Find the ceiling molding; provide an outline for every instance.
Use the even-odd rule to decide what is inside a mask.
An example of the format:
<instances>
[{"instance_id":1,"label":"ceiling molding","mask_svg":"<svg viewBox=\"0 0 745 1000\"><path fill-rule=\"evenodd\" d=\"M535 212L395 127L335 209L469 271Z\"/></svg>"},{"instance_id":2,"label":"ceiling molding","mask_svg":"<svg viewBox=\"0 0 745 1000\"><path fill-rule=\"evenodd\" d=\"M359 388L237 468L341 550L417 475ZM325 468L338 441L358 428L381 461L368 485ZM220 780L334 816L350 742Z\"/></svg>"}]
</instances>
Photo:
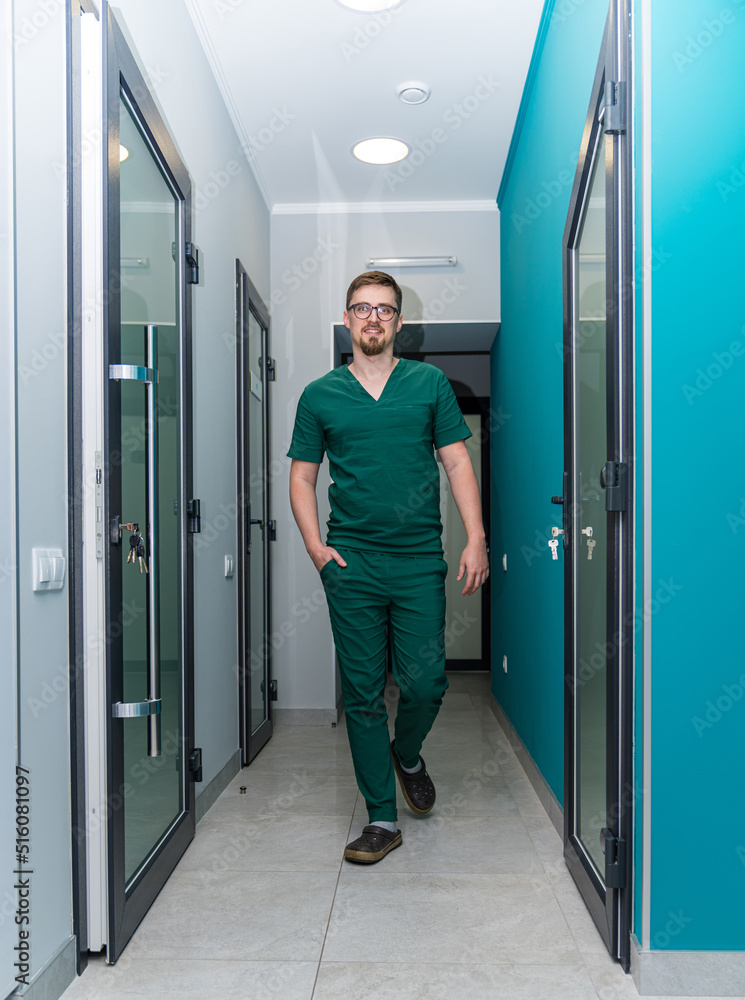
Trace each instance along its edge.
<instances>
[{"instance_id":1,"label":"ceiling molding","mask_svg":"<svg viewBox=\"0 0 745 1000\"><path fill-rule=\"evenodd\" d=\"M268 209L272 211L272 203L268 188L250 145L249 138L232 94L197 0L184 0L201 44L206 56L238 137L242 149L261 194Z\"/></svg>"},{"instance_id":2,"label":"ceiling molding","mask_svg":"<svg viewBox=\"0 0 745 1000\"><path fill-rule=\"evenodd\" d=\"M475 201L435 201L334 203L285 203L275 204L271 210L272 215L357 214L407 213L420 212L498 212L497 203L491 200L477 200Z\"/></svg>"}]
</instances>

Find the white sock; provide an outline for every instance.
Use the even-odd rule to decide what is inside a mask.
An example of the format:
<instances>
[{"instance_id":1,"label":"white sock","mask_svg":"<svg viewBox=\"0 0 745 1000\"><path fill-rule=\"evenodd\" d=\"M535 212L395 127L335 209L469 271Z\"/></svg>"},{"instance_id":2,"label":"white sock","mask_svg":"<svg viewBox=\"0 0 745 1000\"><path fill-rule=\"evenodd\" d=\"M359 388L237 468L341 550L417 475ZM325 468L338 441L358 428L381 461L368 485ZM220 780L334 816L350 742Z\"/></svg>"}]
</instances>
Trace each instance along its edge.
<instances>
[{"instance_id":1,"label":"white sock","mask_svg":"<svg viewBox=\"0 0 745 1000\"><path fill-rule=\"evenodd\" d=\"M397 832L397 823L389 821L373 821L371 825L379 826L393 833Z\"/></svg>"},{"instance_id":2,"label":"white sock","mask_svg":"<svg viewBox=\"0 0 745 1000\"><path fill-rule=\"evenodd\" d=\"M422 766L421 759L416 766L412 768L408 768L403 765L399 758L399 765L404 772L409 773L415 773L420 770Z\"/></svg>"}]
</instances>

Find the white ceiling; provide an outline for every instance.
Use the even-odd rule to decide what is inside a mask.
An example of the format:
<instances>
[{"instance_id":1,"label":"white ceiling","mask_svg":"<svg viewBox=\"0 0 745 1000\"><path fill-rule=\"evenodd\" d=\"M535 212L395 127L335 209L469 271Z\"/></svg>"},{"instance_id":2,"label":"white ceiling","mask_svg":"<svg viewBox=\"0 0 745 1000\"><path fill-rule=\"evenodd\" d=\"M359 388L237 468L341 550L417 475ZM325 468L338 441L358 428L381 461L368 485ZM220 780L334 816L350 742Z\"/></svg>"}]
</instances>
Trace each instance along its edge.
<instances>
[{"instance_id":1,"label":"white ceiling","mask_svg":"<svg viewBox=\"0 0 745 1000\"><path fill-rule=\"evenodd\" d=\"M274 211L301 211L322 202L350 206L386 203L392 207L414 202L471 202L474 208L494 205L538 28L544 0L405 0L391 11L374 14L352 12L333 0L186 0L243 146L268 204ZM388 167L360 163L350 154L354 143L377 134L402 139L413 149L406 161ZM396 86L412 79L429 84L433 94L425 104L407 107L396 98Z\"/></svg>"}]
</instances>

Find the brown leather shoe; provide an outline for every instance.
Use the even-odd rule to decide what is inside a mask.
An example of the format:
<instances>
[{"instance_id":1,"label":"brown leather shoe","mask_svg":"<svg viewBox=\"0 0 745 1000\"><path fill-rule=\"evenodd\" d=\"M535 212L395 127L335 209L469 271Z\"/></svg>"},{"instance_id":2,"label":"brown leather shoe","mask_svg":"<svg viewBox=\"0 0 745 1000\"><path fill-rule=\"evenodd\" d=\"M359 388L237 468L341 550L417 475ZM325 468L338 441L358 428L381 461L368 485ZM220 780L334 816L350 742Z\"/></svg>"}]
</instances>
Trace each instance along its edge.
<instances>
[{"instance_id":1,"label":"brown leather shoe","mask_svg":"<svg viewBox=\"0 0 745 1000\"><path fill-rule=\"evenodd\" d=\"M432 779L428 774L423 758L419 757L422 767L416 773L408 773L402 768L394 747L395 740L390 743L395 772L405 800L407 804L416 814L427 814L435 806L436 792Z\"/></svg>"},{"instance_id":2,"label":"brown leather shoe","mask_svg":"<svg viewBox=\"0 0 745 1000\"><path fill-rule=\"evenodd\" d=\"M400 830L393 832L381 827L372 824L364 827L361 836L347 845L344 852L344 858L353 862L367 864L379 862L388 852L402 845L402 836Z\"/></svg>"}]
</instances>

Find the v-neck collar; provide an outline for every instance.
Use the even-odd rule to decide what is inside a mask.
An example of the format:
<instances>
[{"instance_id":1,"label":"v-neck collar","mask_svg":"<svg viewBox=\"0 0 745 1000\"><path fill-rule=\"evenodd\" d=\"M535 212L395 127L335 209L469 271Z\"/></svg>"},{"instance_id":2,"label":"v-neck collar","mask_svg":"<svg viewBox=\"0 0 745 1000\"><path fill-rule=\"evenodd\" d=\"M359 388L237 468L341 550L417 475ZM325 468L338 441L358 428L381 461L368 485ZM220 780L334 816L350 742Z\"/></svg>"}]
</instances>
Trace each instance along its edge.
<instances>
[{"instance_id":1,"label":"v-neck collar","mask_svg":"<svg viewBox=\"0 0 745 1000\"><path fill-rule=\"evenodd\" d=\"M379 403L385 394L394 375L405 360L399 357L396 364L390 373L381 392L380 396L376 399L365 387L355 375L351 372L349 364L345 366L348 374L354 381L362 392L375 404Z\"/></svg>"}]
</instances>

